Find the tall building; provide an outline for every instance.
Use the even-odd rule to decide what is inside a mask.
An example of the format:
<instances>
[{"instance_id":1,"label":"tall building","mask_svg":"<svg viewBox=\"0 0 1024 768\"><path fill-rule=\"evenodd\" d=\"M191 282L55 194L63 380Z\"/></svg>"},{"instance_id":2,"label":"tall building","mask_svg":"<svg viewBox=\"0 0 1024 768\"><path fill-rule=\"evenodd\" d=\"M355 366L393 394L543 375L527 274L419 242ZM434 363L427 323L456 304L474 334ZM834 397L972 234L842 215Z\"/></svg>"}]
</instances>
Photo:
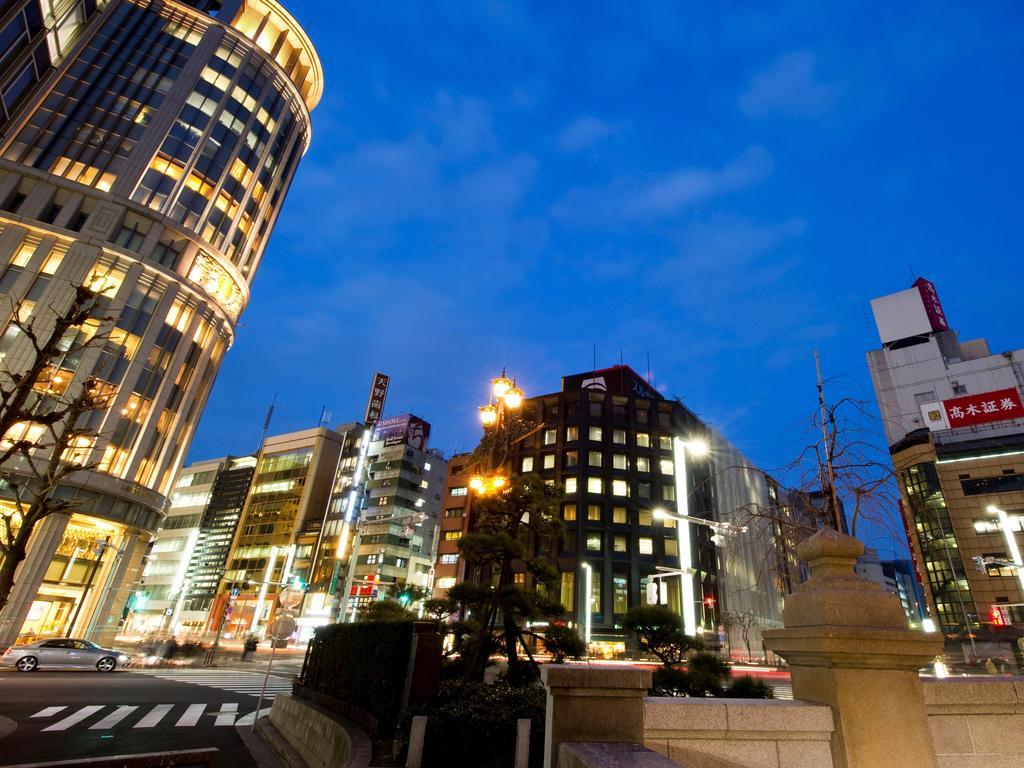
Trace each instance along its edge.
<instances>
[{"instance_id":1,"label":"tall building","mask_svg":"<svg viewBox=\"0 0 1024 768\"><path fill-rule=\"evenodd\" d=\"M222 464L221 459L194 463L179 474L170 498L170 506L161 528L150 547L143 571L142 583L131 601L132 614L125 628L127 632L141 634L170 632L179 619L187 589L186 576L190 560L200 535L200 527L204 511L210 499L217 476Z\"/></svg>"},{"instance_id":2,"label":"tall building","mask_svg":"<svg viewBox=\"0 0 1024 768\"><path fill-rule=\"evenodd\" d=\"M375 600L397 596L405 587L416 587L428 593L433 589L438 545L440 513L447 472L447 462L441 453L428 447L430 424L411 414L403 414L376 423L366 457L366 483L360 506L358 526L348 563L346 586L340 610L343 619L350 620L362 605Z\"/></svg>"},{"instance_id":3,"label":"tall building","mask_svg":"<svg viewBox=\"0 0 1024 768\"><path fill-rule=\"evenodd\" d=\"M95 329L105 332L104 341L56 361L51 380L73 388L87 376L104 381L112 395L110 408L93 413L87 422L97 437L79 440L77 459L96 466L70 476L58 492L79 501L75 515L50 517L37 529L9 604L0 617L0 645L39 636L91 633L100 643L109 641L120 623L127 594L137 582L146 545L161 522L172 485L237 322L292 178L310 139L310 113L320 97L323 77L314 47L296 22L275 0L238 0L152 3L139 0L83 0L65 3L13 0L0 9L0 313L0 354L10 371L25 370L31 357L29 341L9 322L13 315L41 324L70 303L76 285L89 285L103 292L95 325L82 329L81 342ZM9 508L15 503L6 489L0 502Z\"/></svg>"},{"instance_id":4,"label":"tall building","mask_svg":"<svg viewBox=\"0 0 1024 768\"><path fill-rule=\"evenodd\" d=\"M554 554L559 572L556 591L574 626L584 628L589 611L592 652L610 656L625 653L630 639L622 628L622 618L630 607L645 603L647 581L661 567L686 570L690 575L665 578L667 605L682 617L688 632L703 634L713 643L720 616L717 553L707 526L678 523L655 512L685 509L692 516L715 520L712 461L689 454L685 446L695 440L711 441L707 426L679 402L667 400L627 365L563 377L561 391L525 399L521 416L537 427L514 445L509 466L512 475L536 473L561 489L564 498L559 510L566 531ZM466 505L458 502L469 493L457 469L447 484L444 509L453 511L442 523L438 573L444 568L444 588L451 579L477 581L487 578L469 564L460 563L456 543L462 534L456 521L464 522L463 530L473 529L472 500L465 518ZM452 464L465 472L468 466L460 459Z\"/></svg>"},{"instance_id":5,"label":"tall building","mask_svg":"<svg viewBox=\"0 0 1024 768\"><path fill-rule=\"evenodd\" d=\"M259 453L250 490L236 530L224 575L210 611L210 629L216 631L223 624L224 632L233 637L250 633L263 635L276 610L277 597L284 586L294 584L304 586L309 585L314 563L323 555L317 546L324 521L330 514L335 479L346 440L345 435L322 427L267 438Z\"/></svg>"},{"instance_id":6,"label":"tall building","mask_svg":"<svg viewBox=\"0 0 1024 768\"><path fill-rule=\"evenodd\" d=\"M221 461L209 498L200 520L197 540L190 557L183 584L184 600L177 624L187 632L200 633L206 624L208 615L224 572L242 509L250 488L256 464L256 455L237 457L228 457Z\"/></svg>"},{"instance_id":7,"label":"tall building","mask_svg":"<svg viewBox=\"0 0 1024 768\"><path fill-rule=\"evenodd\" d=\"M470 453L453 455L448 462L448 472L442 497L438 541L438 553L435 568L434 597L443 597L451 587L465 580L465 563L460 553L459 542L470 529L472 518L472 495L469 490L469 485L474 472Z\"/></svg>"},{"instance_id":8,"label":"tall building","mask_svg":"<svg viewBox=\"0 0 1024 768\"><path fill-rule=\"evenodd\" d=\"M856 573L864 578L877 584L885 590L898 597L906 615L908 624L912 628L921 628L922 616L917 582L911 561L903 559L881 561L876 549L867 548L862 556L858 558L855 568Z\"/></svg>"},{"instance_id":9,"label":"tall building","mask_svg":"<svg viewBox=\"0 0 1024 768\"><path fill-rule=\"evenodd\" d=\"M992 354L983 338L964 342L950 327L933 284L921 278L910 288L871 301L882 347L866 354L902 499L902 512L916 569L923 577L923 589L930 620L948 636L976 635L1003 638L1008 634L1002 609L993 614L993 606L1002 605L1015 623L1024 621L1024 569L1019 568L1024 490L1024 410L1021 393L1024 383L1024 349Z\"/></svg>"},{"instance_id":10,"label":"tall building","mask_svg":"<svg viewBox=\"0 0 1024 768\"><path fill-rule=\"evenodd\" d=\"M717 521L743 527L743 531L720 538L718 570L722 623L720 633L726 647L732 655L746 659L749 644L751 656L762 653L762 631L782 627L783 602L790 565L781 554L776 528L786 525L779 500L779 489L774 479L759 469L719 431L713 430L711 444L711 458L714 464L715 513ZM794 532L786 530L784 540L791 540Z\"/></svg>"}]
</instances>

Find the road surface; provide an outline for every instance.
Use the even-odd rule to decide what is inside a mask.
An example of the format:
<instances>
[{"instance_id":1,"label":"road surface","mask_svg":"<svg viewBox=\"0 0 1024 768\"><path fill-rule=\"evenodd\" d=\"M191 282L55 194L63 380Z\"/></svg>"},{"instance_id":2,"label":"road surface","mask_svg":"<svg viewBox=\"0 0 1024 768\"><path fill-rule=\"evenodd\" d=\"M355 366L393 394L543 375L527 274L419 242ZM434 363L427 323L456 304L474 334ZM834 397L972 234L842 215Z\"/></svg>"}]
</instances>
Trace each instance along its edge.
<instances>
[{"instance_id":1,"label":"road surface","mask_svg":"<svg viewBox=\"0 0 1024 768\"><path fill-rule=\"evenodd\" d=\"M90 671L39 671L23 674L7 668L0 670L0 715L14 721L17 729L0 741L0 765L40 761L212 747L222 750L221 765L249 768L255 765L233 726L252 720L263 678L258 670L210 669L119 671L107 674ZM272 675L268 687L268 698L291 687L288 677Z\"/></svg>"}]
</instances>

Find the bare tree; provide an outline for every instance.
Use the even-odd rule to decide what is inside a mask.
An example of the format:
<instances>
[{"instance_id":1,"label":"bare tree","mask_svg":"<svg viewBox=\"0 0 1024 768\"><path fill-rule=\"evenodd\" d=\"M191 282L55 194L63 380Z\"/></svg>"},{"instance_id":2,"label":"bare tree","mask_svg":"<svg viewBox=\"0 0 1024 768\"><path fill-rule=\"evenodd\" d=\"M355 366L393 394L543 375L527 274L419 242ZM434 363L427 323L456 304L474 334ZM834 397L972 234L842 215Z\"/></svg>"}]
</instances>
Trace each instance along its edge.
<instances>
[{"instance_id":1,"label":"bare tree","mask_svg":"<svg viewBox=\"0 0 1024 768\"><path fill-rule=\"evenodd\" d=\"M84 348L104 337L99 328L109 318L97 317L102 294L87 286L77 286L67 308L33 313L31 320L20 319L20 305L16 306L9 326L28 343L28 363L14 370L6 366L0 367L0 479L11 491L15 505L0 508L0 612L8 604L18 566L24 561L32 535L40 523L51 515L74 512L78 502L54 492L74 474L93 467L84 463L97 435L84 426L88 412L107 407L114 393L112 386L92 377L75 378L74 372Z\"/></svg>"},{"instance_id":2,"label":"bare tree","mask_svg":"<svg viewBox=\"0 0 1024 768\"><path fill-rule=\"evenodd\" d=\"M748 612L726 612L723 616L722 622L727 630L732 627L739 627L741 636L747 651L747 658L748 662L752 661L752 655L750 633L753 627L758 623L755 614Z\"/></svg>"}]
</instances>

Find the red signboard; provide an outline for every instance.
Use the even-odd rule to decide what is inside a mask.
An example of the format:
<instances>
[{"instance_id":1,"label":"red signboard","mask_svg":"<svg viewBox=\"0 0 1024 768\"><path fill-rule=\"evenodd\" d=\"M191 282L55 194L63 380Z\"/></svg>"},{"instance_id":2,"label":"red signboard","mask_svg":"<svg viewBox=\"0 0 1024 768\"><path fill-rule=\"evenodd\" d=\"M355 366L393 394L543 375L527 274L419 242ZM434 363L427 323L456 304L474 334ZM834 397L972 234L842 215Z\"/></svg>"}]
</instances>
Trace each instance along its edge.
<instances>
[{"instance_id":1,"label":"red signboard","mask_svg":"<svg viewBox=\"0 0 1024 768\"><path fill-rule=\"evenodd\" d=\"M950 428L956 428L1024 417L1024 405L1016 388L1013 388L963 396L942 402Z\"/></svg>"},{"instance_id":2,"label":"red signboard","mask_svg":"<svg viewBox=\"0 0 1024 768\"><path fill-rule=\"evenodd\" d=\"M949 326L941 304L939 300L935 286L932 282L924 278L920 278L912 284L919 290L932 330L936 332L948 330Z\"/></svg>"}]
</instances>

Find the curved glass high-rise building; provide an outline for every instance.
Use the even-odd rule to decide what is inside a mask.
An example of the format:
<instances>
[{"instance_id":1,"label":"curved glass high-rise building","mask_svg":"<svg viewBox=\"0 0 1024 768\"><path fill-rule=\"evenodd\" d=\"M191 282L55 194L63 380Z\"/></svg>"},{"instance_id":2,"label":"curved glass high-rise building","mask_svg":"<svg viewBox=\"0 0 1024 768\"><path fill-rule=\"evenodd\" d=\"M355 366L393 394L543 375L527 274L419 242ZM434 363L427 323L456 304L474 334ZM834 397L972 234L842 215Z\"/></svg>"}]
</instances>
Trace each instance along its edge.
<instances>
[{"instance_id":1,"label":"curved glass high-rise building","mask_svg":"<svg viewBox=\"0 0 1024 768\"><path fill-rule=\"evenodd\" d=\"M76 459L93 467L73 475L59 492L77 499L75 515L50 517L38 528L9 604L0 617L0 644L44 636L73 634L108 640L130 605L146 546L162 520L166 499L249 294L250 285L300 159L310 141L310 113L322 93L322 71L312 43L293 18L273 0L0 0L0 358L9 371L26 365L31 347L10 321L16 312L29 321L67 306L78 284L102 288L103 340L54 364L52 382L98 377L113 394L110 408L92 413L88 426L96 437L79 439ZM0 504L13 504L0 487Z\"/></svg>"}]
</instances>

